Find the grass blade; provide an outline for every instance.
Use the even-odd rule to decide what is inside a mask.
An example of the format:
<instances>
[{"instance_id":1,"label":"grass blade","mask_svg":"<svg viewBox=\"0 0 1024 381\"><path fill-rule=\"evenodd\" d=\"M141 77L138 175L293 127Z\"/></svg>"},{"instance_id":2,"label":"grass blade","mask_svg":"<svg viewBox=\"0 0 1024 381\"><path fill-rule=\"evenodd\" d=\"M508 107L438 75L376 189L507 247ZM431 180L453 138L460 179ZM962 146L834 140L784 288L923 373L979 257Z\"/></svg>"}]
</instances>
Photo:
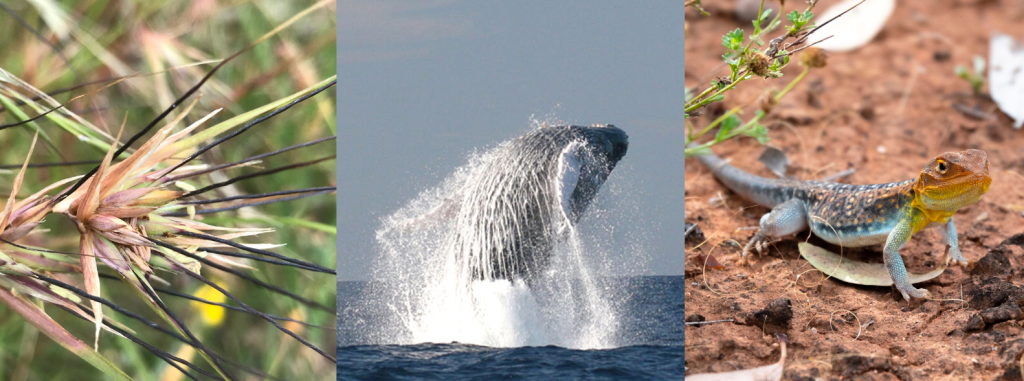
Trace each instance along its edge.
<instances>
[{"instance_id":1,"label":"grass blade","mask_svg":"<svg viewBox=\"0 0 1024 381\"><path fill-rule=\"evenodd\" d=\"M110 380L125 380L130 381L133 380L118 367L88 345L75 337L53 320L39 307L14 295L5 289L0 289L0 301L5 304L46 335L59 344L106 374Z\"/></svg>"}]
</instances>

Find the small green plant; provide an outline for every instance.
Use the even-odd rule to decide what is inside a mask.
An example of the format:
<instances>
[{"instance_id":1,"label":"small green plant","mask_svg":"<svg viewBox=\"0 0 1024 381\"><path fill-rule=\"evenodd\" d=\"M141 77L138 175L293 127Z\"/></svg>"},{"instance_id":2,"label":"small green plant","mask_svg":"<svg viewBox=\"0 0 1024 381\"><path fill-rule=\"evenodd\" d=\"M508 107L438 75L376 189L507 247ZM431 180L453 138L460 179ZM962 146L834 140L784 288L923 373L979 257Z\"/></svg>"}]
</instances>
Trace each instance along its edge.
<instances>
[{"instance_id":1,"label":"small green plant","mask_svg":"<svg viewBox=\"0 0 1024 381\"><path fill-rule=\"evenodd\" d=\"M813 44L792 48L806 42L808 38L817 28L813 20L813 9L818 1L810 0L806 9L802 11L793 10L786 15L791 24L785 27L786 33L765 43L762 36L776 29L781 25L781 11L762 28L772 15L772 9L765 9L763 0L756 20L752 20L753 32L745 38L743 29L738 28L725 34L721 40L726 52L722 57L724 63L728 65L730 72L728 76L715 78L707 89L696 95L687 90L685 105L685 118L700 115L700 109L712 103L724 101L727 92L734 89L738 83L754 78L777 79L783 76L781 71L789 64L791 55L813 46ZM742 110L740 106L733 108L699 131L695 131L692 122L687 121L688 129L686 157L706 153L711 146L741 135L751 136L763 144L768 141L767 128L760 123L775 104L803 79L811 67L823 67L825 63L824 52L815 49L806 53L802 63L805 69L781 91L768 91L762 99L762 106L751 120L744 122L737 116ZM698 145L691 143L716 127L720 128L714 140ZM782 44L791 37L796 40L787 44Z\"/></svg>"},{"instance_id":2,"label":"small green plant","mask_svg":"<svg viewBox=\"0 0 1024 381\"><path fill-rule=\"evenodd\" d=\"M973 73L969 72L963 65L958 65L955 69L956 75L965 80L971 85L974 94L979 95L984 84L984 80L983 73L985 69L986 63L985 59L979 56L973 56Z\"/></svg>"}]
</instances>

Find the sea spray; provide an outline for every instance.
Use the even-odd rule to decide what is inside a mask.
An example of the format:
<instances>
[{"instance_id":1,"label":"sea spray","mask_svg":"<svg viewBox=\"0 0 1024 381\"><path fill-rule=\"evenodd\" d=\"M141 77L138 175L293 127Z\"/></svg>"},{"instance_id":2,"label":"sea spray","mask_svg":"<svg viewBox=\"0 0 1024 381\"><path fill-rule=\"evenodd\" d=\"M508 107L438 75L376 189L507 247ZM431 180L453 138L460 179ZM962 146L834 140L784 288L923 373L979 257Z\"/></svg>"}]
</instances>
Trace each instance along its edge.
<instances>
[{"instance_id":1,"label":"sea spray","mask_svg":"<svg viewBox=\"0 0 1024 381\"><path fill-rule=\"evenodd\" d=\"M508 267L513 263L499 263L504 259L483 257L474 262L465 252L491 254L490 248L514 243L495 241L479 235L477 221L507 222L502 228L520 229L507 213L530 213L547 218L565 218L559 197L546 197L537 189L528 190L529 199L506 198L473 203L461 203L467 197L493 196L479 191L483 183L501 181L500 186L516 185L516 175L521 180L533 175L539 158L522 158L506 142L483 154L474 153L467 165L460 168L436 187L425 191L401 209L384 219L376 237L380 253L371 284L362 298L384 318L363 324L368 341L384 344L442 343L455 342L500 347L553 345L579 349L611 348L619 345L619 313L615 301L623 292L610 286L598 269L608 268L606 249L600 240L585 232L589 227L595 231L614 230L609 217L615 213L596 213L597 219L585 214L579 224L565 223L553 225L557 232L538 232L559 235L551 243L546 265L527 280L498 278L478 272L482 261ZM536 186L558 186L551 181L541 181ZM460 210L468 205L484 205L472 210ZM495 179L499 174L514 180Z\"/></svg>"}]
</instances>

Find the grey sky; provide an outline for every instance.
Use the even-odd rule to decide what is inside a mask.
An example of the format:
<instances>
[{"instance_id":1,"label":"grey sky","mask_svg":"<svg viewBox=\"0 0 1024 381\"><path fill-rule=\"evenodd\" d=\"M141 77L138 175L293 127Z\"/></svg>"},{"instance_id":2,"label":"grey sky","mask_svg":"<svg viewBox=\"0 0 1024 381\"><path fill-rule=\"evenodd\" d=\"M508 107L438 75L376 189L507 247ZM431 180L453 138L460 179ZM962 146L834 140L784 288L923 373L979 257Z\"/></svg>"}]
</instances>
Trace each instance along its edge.
<instances>
[{"instance_id":1,"label":"grey sky","mask_svg":"<svg viewBox=\"0 0 1024 381\"><path fill-rule=\"evenodd\" d=\"M469 154L530 131L530 117L543 120L553 117L571 124L611 123L627 131L630 141L629 151L606 185L624 187L634 206L630 226L643 231L643 248L649 258L647 275L680 275L683 271L683 85L683 1L574 1L340 0L338 29L339 117L338 162L339 280L366 280L375 254L373 234L382 218L406 204L421 191L434 186L466 162Z\"/></svg>"}]
</instances>

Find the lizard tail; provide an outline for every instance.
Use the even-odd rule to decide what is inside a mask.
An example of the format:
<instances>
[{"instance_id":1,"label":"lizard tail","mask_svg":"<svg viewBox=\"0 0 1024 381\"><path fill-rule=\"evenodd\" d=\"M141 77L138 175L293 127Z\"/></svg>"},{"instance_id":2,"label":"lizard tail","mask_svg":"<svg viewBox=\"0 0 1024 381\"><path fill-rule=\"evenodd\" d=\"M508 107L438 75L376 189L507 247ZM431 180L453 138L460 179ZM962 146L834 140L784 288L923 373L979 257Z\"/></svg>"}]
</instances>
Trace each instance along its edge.
<instances>
[{"instance_id":1,"label":"lizard tail","mask_svg":"<svg viewBox=\"0 0 1024 381\"><path fill-rule=\"evenodd\" d=\"M712 171L717 176L720 170L724 169L725 166L731 167L731 165L727 162L713 153L709 148L704 153L693 156L695 158ZM694 142L691 142L686 145L686 148L693 148L700 145Z\"/></svg>"},{"instance_id":2,"label":"lizard tail","mask_svg":"<svg viewBox=\"0 0 1024 381\"><path fill-rule=\"evenodd\" d=\"M741 170L733 166L728 161L714 155L709 148L705 153L693 156L711 171L716 178L739 195L765 207L773 207L783 201L774 196L770 190L780 188L788 185L785 181L760 177ZM686 145L688 149L698 145L692 142Z\"/></svg>"}]
</instances>

